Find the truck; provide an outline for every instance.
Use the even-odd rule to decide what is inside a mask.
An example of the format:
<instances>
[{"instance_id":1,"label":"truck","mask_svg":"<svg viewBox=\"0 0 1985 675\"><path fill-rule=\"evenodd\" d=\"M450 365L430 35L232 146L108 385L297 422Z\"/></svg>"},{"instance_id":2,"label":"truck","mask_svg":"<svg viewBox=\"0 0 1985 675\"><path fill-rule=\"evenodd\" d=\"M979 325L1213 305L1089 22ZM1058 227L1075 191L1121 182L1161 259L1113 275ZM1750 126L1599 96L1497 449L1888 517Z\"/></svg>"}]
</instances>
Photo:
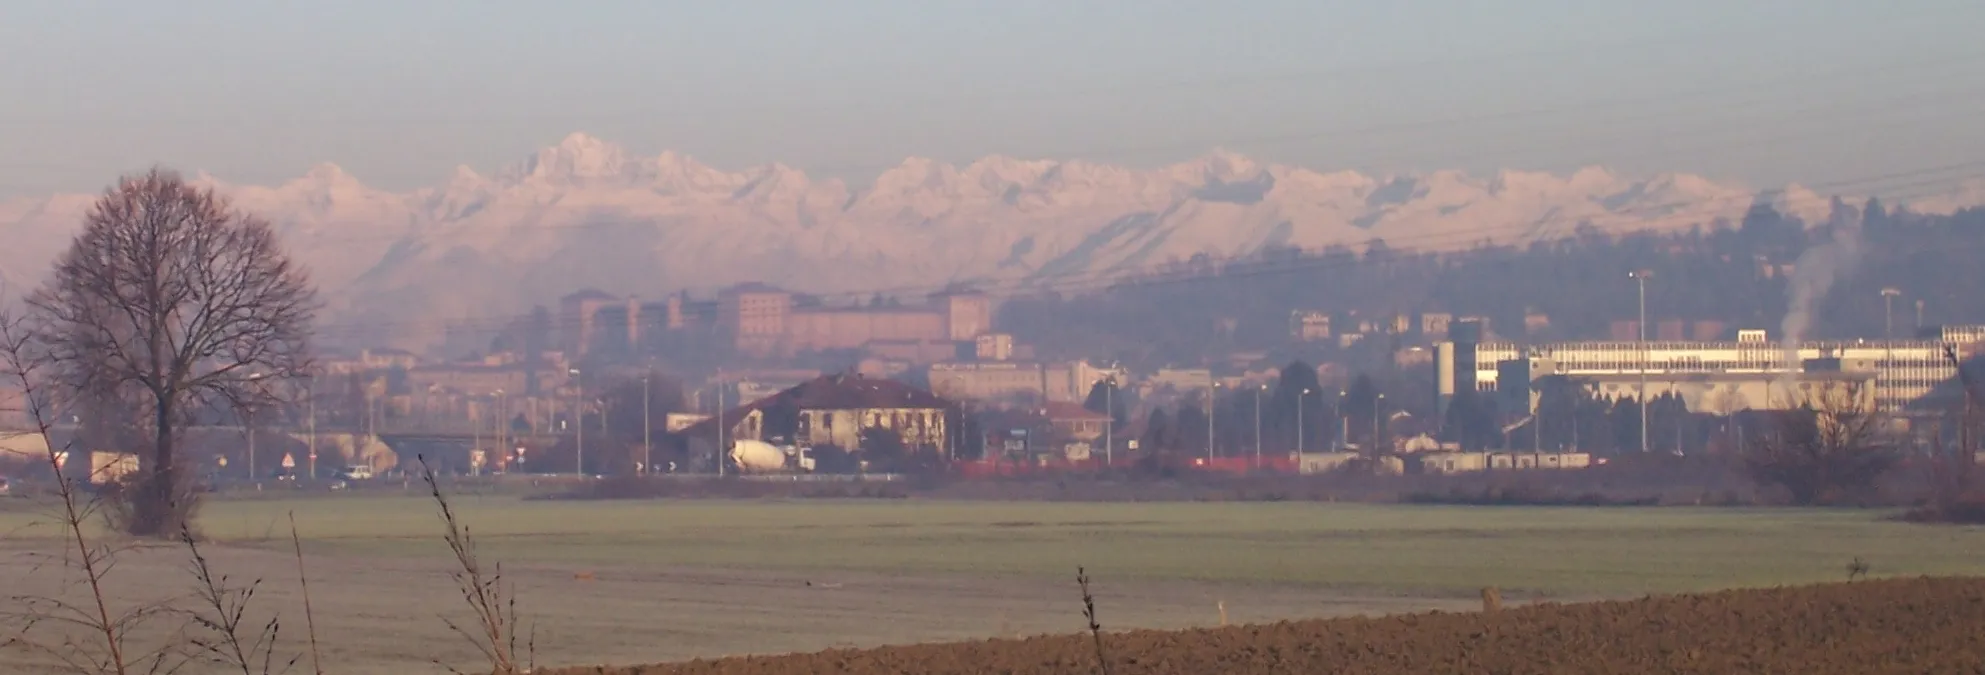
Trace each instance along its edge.
<instances>
[{"instance_id":1,"label":"truck","mask_svg":"<svg viewBox=\"0 0 1985 675\"><path fill-rule=\"evenodd\" d=\"M763 441L740 439L733 442L730 452L730 459L740 473L751 474L796 473L809 473L814 471L816 464L810 447L802 447L789 444L777 445Z\"/></svg>"}]
</instances>

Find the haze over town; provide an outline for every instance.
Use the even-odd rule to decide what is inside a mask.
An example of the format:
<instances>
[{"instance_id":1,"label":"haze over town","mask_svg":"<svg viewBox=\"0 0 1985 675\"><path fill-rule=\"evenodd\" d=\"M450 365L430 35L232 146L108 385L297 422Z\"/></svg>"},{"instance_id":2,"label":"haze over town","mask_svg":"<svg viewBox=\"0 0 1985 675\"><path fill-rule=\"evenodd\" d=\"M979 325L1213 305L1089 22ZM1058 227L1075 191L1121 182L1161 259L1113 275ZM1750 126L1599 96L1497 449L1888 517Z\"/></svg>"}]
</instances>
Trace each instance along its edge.
<instances>
[{"instance_id":1,"label":"haze over town","mask_svg":"<svg viewBox=\"0 0 1985 675\"><path fill-rule=\"evenodd\" d=\"M1597 671L1877 670L1901 644L1928 673L1976 670L1985 464L1985 264L1985 51L1975 46L1985 4L1848 0L1204 3L654 2L274 5L215 1L176 5L34 4L0 10L0 497L0 671L114 673L178 667L266 675L283 661L321 673L559 672L553 665L671 663L627 673L1097 673ZM1801 584L1821 586L1620 603L1623 598Z\"/></svg>"}]
</instances>

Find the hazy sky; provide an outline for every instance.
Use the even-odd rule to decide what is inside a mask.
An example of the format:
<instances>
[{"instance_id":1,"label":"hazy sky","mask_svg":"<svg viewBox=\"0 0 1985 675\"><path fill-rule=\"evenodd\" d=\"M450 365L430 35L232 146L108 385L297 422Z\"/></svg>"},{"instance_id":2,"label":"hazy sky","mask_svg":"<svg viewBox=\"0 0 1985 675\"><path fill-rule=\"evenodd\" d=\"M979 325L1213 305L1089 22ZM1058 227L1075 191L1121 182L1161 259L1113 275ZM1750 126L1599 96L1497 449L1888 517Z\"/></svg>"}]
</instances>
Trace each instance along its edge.
<instances>
[{"instance_id":1,"label":"hazy sky","mask_svg":"<svg viewBox=\"0 0 1985 675\"><path fill-rule=\"evenodd\" d=\"M1215 147L1320 169L1563 168L1598 162L1630 172L1680 170L1753 182L1842 182L1985 158L1984 1L1914 0L1274 0L1211 2L1070 0L576 1L115 2L0 0L0 196L97 189L119 173L159 162L243 182L281 182L329 160L372 185L400 189L441 182L457 163L489 171L581 130L647 154L673 148L725 169L775 160L860 183L909 154L960 162L986 154L1088 158L1145 165L1195 157Z\"/></svg>"}]
</instances>

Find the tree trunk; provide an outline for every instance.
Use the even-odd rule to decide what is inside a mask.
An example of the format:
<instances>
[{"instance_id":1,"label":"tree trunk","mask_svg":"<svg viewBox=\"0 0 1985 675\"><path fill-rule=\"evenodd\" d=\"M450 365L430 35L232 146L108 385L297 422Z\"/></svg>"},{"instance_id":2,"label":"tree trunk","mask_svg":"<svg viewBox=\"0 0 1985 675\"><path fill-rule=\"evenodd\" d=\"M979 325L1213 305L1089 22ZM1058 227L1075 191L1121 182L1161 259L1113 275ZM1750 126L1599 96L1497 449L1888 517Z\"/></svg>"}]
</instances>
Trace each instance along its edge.
<instances>
[{"instance_id":1,"label":"tree trunk","mask_svg":"<svg viewBox=\"0 0 1985 675\"><path fill-rule=\"evenodd\" d=\"M173 410L171 395L157 396L155 435L151 469L146 484L139 490L132 504L131 535L150 537L168 536L177 532L181 525L178 518L177 469L174 459L172 416Z\"/></svg>"}]
</instances>

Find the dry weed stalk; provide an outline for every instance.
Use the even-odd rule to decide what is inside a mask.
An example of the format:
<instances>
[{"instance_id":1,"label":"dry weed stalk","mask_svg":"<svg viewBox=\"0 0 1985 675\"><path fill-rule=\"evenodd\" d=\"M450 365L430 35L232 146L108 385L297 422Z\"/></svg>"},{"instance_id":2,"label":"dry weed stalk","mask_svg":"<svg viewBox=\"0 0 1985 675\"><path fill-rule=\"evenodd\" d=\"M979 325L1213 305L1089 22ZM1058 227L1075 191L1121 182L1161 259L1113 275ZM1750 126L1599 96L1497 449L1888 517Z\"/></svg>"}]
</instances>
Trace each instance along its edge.
<instances>
[{"instance_id":1,"label":"dry weed stalk","mask_svg":"<svg viewBox=\"0 0 1985 675\"><path fill-rule=\"evenodd\" d=\"M1847 578L1849 583L1865 577L1870 570L1870 566L1861 558L1857 556L1846 565Z\"/></svg>"},{"instance_id":2,"label":"dry weed stalk","mask_svg":"<svg viewBox=\"0 0 1985 675\"><path fill-rule=\"evenodd\" d=\"M1092 636L1098 671L1102 675L1110 675L1110 669L1103 642L1101 627L1097 620L1094 600L1085 567L1078 567L1077 582L1081 591L1085 617L1088 629Z\"/></svg>"},{"instance_id":3,"label":"dry weed stalk","mask_svg":"<svg viewBox=\"0 0 1985 675\"><path fill-rule=\"evenodd\" d=\"M88 675L162 675L175 672L188 662L180 655L181 640L168 638L153 648L135 647L128 642L131 632L156 620L169 619L177 614L169 602L148 603L125 609L114 609L106 586L120 548L92 539L87 525L99 512L102 503L85 495L62 466L71 449L69 443L58 447L53 441L47 398L37 384L36 372L40 363L31 357L32 339L16 317L0 312L0 365L21 389L27 415L47 449L45 458L54 478L60 509L56 516L62 527L65 551L60 562L65 567L80 572L89 600L79 604L54 595L12 597L1 616L17 624L14 634L0 646L23 649L50 657L68 670ZM39 636L44 627L59 635L46 641ZM90 637L78 640L76 631ZM183 623L174 633L183 635Z\"/></svg>"},{"instance_id":4,"label":"dry weed stalk","mask_svg":"<svg viewBox=\"0 0 1985 675\"><path fill-rule=\"evenodd\" d=\"M314 623L314 615L297 525L293 510L288 513L290 530L304 609L306 628L312 668L314 675L324 675L321 662L318 638Z\"/></svg>"},{"instance_id":5,"label":"dry weed stalk","mask_svg":"<svg viewBox=\"0 0 1985 675\"><path fill-rule=\"evenodd\" d=\"M439 485L438 478L424 456L416 456L421 468L421 477L437 505L446 530L444 538L455 558L458 568L452 575L462 596L474 615L478 624L473 631L444 616L442 620L452 630L475 646L489 662L492 674L499 675L530 672L535 667L534 663L525 664L522 670L518 659L517 605L513 586L505 586L500 562L487 572L479 559L469 527L461 523ZM535 660L535 626L526 646L531 662Z\"/></svg>"},{"instance_id":6,"label":"dry weed stalk","mask_svg":"<svg viewBox=\"0 0 1985 675\"><path fill-rule=\"evenodd\" d=\"M300 658L300 654L278 665L274 655L280 634L280 618L273 616L258 628L248 622L247 611L262 582L260 578L249 581L245 586L232 586L227 574L216 575L211 565L199 548L197 540L189 528L182 528L180 539L191 556L190 571L198 583L197 594L203 609L192 614L194 623L211 633L211 637L193 637L190 643L199 653L232 670L238 670L244 675L271 675L288 671ZM252 627L253 637L244 637Z\"/></svg>"}]
</instances>

